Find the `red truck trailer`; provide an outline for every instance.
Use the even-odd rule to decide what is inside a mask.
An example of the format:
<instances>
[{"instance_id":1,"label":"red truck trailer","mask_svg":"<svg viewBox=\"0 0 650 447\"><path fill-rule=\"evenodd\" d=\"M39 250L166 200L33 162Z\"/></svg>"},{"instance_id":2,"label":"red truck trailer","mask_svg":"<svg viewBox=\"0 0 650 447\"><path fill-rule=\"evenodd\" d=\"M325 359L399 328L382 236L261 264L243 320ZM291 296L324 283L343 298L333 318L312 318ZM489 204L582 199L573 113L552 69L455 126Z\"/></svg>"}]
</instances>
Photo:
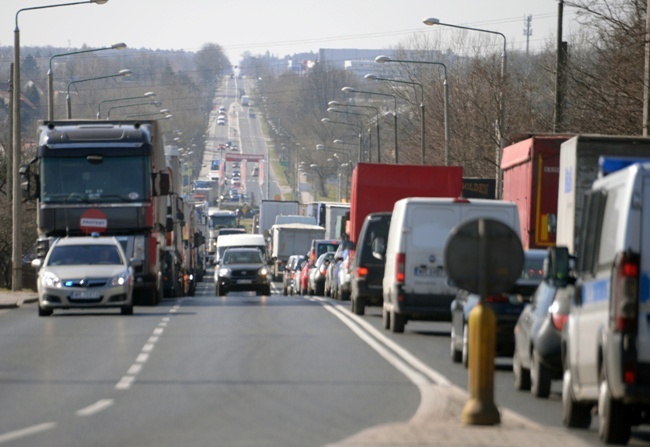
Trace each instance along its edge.
<instances>
[{"instance_id":1,"label":"red truck trailer","mask_svg":"<svg viewBox=\"0 0 650 447\"><path fill-rule=\"evenodd\" d=\"M462 167L457 166L447 167L441 166L407 165L360 163L353 170L350 203L349 238L355 244L365 218L369 213L387 211L392 211L396 201L407 197L461 197L463 181L462 174Z\"/></svg>"},{"instance_id":2,"label":"red truck trailer","mask_svg":"<svg viewBox=\"0 0 650 447\"><path fill-rule=\"evenodd\" d=\"M571 137L564 135L537 135L526 139L504 148L502 157L501 166L503 174L503 182L502 199L517 203L520 219L522 243L525 249L555 247L556 233L558 189L559 175L559 157L561 144Z\"/></svg>"}]
</instances>

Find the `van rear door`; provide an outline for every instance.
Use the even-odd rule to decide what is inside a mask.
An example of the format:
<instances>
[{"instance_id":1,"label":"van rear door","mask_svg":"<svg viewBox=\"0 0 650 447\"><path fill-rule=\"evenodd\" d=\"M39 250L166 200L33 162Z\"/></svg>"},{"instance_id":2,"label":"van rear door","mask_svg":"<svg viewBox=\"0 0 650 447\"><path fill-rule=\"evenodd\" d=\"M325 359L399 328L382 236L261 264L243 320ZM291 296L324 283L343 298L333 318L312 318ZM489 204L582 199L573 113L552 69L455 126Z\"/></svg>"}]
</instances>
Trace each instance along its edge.
<instances>
[{"instance_id":1,"label":"van rear door","mask_svg":"<svg viewBox=\"0 0 650 447\"><path fill-rule=\"evenodd\" d=\"M641 250L640 257L639 312L638 325L638 360L646 363L650 363L650 324L648 320L650 317L650 209L650 164L646 164L645 167L640 170L642 175L640 180L642 193L641 212L641 221L636 229L639 233Z\"/></svg>"}]
</instances>

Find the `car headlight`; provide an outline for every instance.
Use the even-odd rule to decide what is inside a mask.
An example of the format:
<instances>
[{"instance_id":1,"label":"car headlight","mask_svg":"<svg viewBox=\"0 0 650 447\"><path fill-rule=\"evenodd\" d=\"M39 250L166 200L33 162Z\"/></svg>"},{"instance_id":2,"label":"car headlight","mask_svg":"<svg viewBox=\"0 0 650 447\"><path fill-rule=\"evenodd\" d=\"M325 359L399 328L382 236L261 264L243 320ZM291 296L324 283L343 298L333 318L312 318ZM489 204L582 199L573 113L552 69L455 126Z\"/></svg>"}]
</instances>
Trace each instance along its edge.
<instances>
[{"instance_id":1,"label":"car headlight","mask_svg":"<svg viewBox=\"0 0 650 447\"><path fill-rule=\"evenodd\" d=\"M110 286L119 286L124 285L128 282L130 277L128 272L125 271L110 278L109 281Z\"/></svg>"},{"instance_id":2,"label":"car headlight","mask_svg":"<svg viewBox=\"0 0 650 447\"><path fill-rule=\"evenodd\" d=\"M217 274L220 277L230 277L231 275L231 270L228 268L219 268Z\"/></svg>"},{"instance_id":3,"label":"car headlight","mask_svg":"<svg viewBox=\"0 0 650 447\"><path fill-rule=\"evenodd\" d=\"M44 285L48 287L55 287L60 288L62 285L60 280L58 276L51 272L48 271L44 273L42 280Z\"/></svg>"},{"instance_id":4,"label":"car headlight","mask_svg":"<svg viewBox=\"0 0 650 447\"><path fill-rule=\"evenodd\" d=\"M270 271L266 266L259 269L261 270L258 271L258 275L263 276L268 276L270 273Z\"/></svg>"}]
</instances>

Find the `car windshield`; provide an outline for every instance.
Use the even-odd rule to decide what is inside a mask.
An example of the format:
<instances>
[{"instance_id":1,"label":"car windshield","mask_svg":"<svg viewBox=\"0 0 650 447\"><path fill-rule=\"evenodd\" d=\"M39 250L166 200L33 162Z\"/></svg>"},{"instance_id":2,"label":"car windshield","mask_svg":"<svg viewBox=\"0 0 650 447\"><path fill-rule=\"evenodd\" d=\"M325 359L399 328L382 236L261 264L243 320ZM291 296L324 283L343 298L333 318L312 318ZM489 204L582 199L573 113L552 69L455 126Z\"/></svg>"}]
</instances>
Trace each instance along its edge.
<instances>
[{"instance_id":1,"label":"car windshield","mask_svg":"<svg viewBox=\"0 0 650 447\"><path fill-rule=\"evenodd\" d=\"M63 246L57 246L53 248L48 261L48 266L88 265L122 265L123 261L116 246L110 245L67 245Z\"/></svg>"},{"instance_id":2,"label":"car windshield","mask_svg":"<svg viewBox=\"0 0 650 447\"><path fill-rule=\"evenodd\" d=\"M236 251L231 250L227 250L224 255L223 263L224 265L241 264L257 264L262 263L262 258L260 252L256 250Z\"/></svg>"}]
</instances>

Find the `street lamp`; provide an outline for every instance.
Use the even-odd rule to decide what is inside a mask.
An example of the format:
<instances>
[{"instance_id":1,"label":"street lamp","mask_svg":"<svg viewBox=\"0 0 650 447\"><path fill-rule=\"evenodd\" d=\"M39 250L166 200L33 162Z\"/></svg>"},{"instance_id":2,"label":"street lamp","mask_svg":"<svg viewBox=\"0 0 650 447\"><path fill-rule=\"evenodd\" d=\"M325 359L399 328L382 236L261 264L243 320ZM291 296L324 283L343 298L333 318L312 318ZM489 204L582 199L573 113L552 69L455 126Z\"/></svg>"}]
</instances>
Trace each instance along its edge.
<instances>
[{"instance_id":1,"label":"street lamp","mask_svg":"<svg viewBox=\"0 0 650 447\"><path fill-rule=\"evenodd\" d=\"M18 17L21 12L35 10L92 3L99 4L104 4L109 0L87 0L75 2L28 7L20 9L16 12L15 19L14 42L13 89L12 132L12 195L13 199L12 204L12 291L18 291L22 289L22 240L20 231L21 225L19 224L21 211L21 203L18 198L20 194L19 167L19 162L21 151L21 121L20 117L21 105L20 60L20 30L18 24Z\"/></svg>"},{"instance_id":2,"label":"street lamp","mask_svg":"<svg viewBox=\"0 0 650 447\"><path fill-rule=\"evenodd\" d=\"M392 62L405 63L425 64L430 65L437 65L443 67L444 77L443 85L444 87L444 121L445 143L445 166L448 166L450 162L450 141L449 118L449 88L447 72L447 68L445 64L440 62L421 61L409 60L396 60L384 55L380 55L375 58L375 62L380 63Z\"/></svg>"},{"instance_id":3,"label":"street lamp","mask_svg":"<svg viewBox=\"0 0 650 447\"><path fill-rule=\"evenodd\" d=\"M110 112L115 109L116 109L141 106L146 105L152 105L158 107L160 107L162 103L159 101L149 101L151 102L146 102L127 104L124 105L114 106L108 109L107 114L107 120L110 119Z\"/></svg>"},{"instance_id":4,"label":"street lamp","mask_svg":"<svg viewBox=\"0 0 650 447\"><path fill-rule=\"evenodd\" d=\"M351 126L357 128L354 124L342 121L336 121L332 120L329 118L322 118L320 121L324 123L339 124ZM361 128L359 125L358 130L358 139L359 141L358 146L358 150L360 154L362 151L362 135Z\"/></svg>"},{"instance_id":5,"label":"street lamp","mask_svg":"<svg viewBox=\"0 0 650 447\"><path fill-rule=\"evenodd\" d=\"M130 76L132 74L131 70L127 69L121 69L118 73L111 75L100 76L91 78L76 80L72 81L67 84L67 93L66 97L67 105L67 118L71 120L71 105L70 88L72 84L89 81L104 79L116 77Z\"/></svg>"},{"instance_id":6,"label":"street lamp","mask_svg":"<svg viewBox=\"0 0 650 447\"><path fill-rule=\"evenodd\" d=\"M53 121L54 117L54 103L53 80L53 71L52 62L54 58L58 57L88 53L114 49L119 50L125 49L127 47L125 43L118 43L111 46L107 47L63 53L55 54L49 58L49 69L47 74L48 82L48 119Z\"/></svg>"},{"instance_id":7,"label":"street lamp","mask_svg":"<svg viewBox=\"0 0 650 447\"><path fill-rule=\"evenodd\" d=\"M397 101L396 96L389 94L375 92L361 91L357 90L352 87L346 87L341 88L344 93L358 93L374 95L385 96L392 97L394 101L394 131L395 135L394 142L394 150L395 164L398 164L398 144L397 121Z\"/></svg>"},{"instance_id":8,"label":"street lamp","mask_svg":"<svg viewBox=\"0 0 650 447\"><path fill-rule=\"evenodd\" d=\"M132 118L145 117L159 115L164 115L161 119L169 119L173 118L173 116L168 109L161 109L160 111L152 113L140 114L130 115L125 118Z\"/></svg>"},{"instance_id":9,"label":"street lamp","mask_svg":"<svg viewBox=\"0 0 650 447\"><path fill-rule=\"evenodd\" d=\"M97 118L97 119L101 119L101 112L100 114L101 105L105 103L130 100L146 98L155 98L157 93L153 92L147 92L143 94L145 95L130 97L120 98L103 100L98 103Z\"/></svg>"},{"instance_id":10,"label":"street lamp","mask_svg":"<svg viewBox=\"0 0 650 447\"><path fill-rule=\"evenodd\" d=\"M422 22L426 25L437 25L493 34L501 36L503 40L503 49L501 61L501 83L499 95L500 108L499 119L499 146L497 150L496 161L496 194L498 200L502 197L501 187L501 170L500 166L503 148L504 148L505 122L505 82L507 58L507 45L505 35L499 32L488 30L443 23L438 18L427 18Z\"/></svg>"},{"instance_id":11,"label":"street lamp","mask_svg":"<svg viewBox=\"0 0 650 447\"><path fill-rule=\"evenodd\" d=\"M422 101L420 106L422 118L421 121L421 162L424 166L425 162L425 115L424 92L423 85L417 82L401 80L384 78L378 77L373 74L365 74L364 79L368 80L383 81L416 85L420 86Z\"/></svg>"},{"instance_id":12,"label":"street lamp","mask_svg":"<svg viewBox=\"0 0 650 447\"><path fill-rule=\"evenodd\" d=\"M327 106L334 107L341 106L350 107L365 108L374 110L376 115L376 121L375 128L376 126L377 144L377 160L379 164L381 161L380 140L379 117L379 111L377 107L371 106L358 105L348 104L343 104L337 101L329 101ZM371 152L369 147L368 159L369 163L371 160Z\"/></svg>"},{"instance_id":13,"label":"street lamp","mask_svg":"<svg viewBox=\"0 0 650 447\"><path fill-rule=\"evenodd\" d=\"M326 112L333 113L339 113L359 116L366 117L366 115L361 113L349 112L342 110L338 109L335 107L328 107ZM362 155L361 144L359 148L358 158L358 162L362 162ZM370 147L368 151L369 153L370 151Z\"/></svg>"}]
</instances>

